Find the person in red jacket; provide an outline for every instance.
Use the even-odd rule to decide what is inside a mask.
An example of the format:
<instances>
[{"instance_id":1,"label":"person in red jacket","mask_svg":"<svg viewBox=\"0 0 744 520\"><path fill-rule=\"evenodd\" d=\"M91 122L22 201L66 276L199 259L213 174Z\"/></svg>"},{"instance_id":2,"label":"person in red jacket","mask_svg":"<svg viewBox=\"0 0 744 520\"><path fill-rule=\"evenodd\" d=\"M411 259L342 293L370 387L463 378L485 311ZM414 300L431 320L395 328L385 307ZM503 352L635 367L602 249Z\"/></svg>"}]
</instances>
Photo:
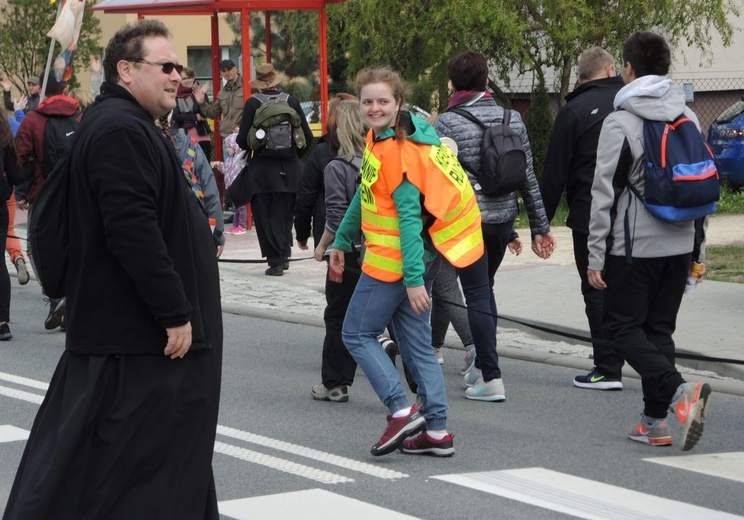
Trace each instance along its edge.
<instances>
[{"instance_id":1,"label":"person in red jacket","mask_svg":"<svg viewBox=\"0 0 744 520\"><path fill-rule=\"evenodd\" d=\"M67 95L68 87L66 83L57 81L53 72L48 75L45 93L47 97L39 105L36 110L28 112L19 128L16 138L16 142L21 166L29 180L15 189L15 196L18 203L18 208L30 210L48 174L55 165L45 163L45 132L47 123L51 117L70 117L80 113L77 101ZM59 299L49 299L49 312L44 324L47 330L52 330L63 325L65 308L65 301L63 297ZM33 261L30 244L27 244L27 251L33 266Z\"/></svg>"}]
</instances>

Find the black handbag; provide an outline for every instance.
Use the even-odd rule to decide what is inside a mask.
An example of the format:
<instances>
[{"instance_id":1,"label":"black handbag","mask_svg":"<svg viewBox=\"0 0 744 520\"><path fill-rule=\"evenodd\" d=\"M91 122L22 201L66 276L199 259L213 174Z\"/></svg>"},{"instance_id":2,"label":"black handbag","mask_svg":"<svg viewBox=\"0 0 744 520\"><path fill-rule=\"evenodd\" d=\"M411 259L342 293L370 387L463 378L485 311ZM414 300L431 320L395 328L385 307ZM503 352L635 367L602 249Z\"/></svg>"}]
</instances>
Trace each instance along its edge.
<instances>
[{"instance_id":1,"label":"black handbag","mask_svg":"<svg viewBox=\"0 0 744 520\"><path fill-rule=\"evenodd\" d=\"M252 196L250 184L250 160L238 174L230 186L226 190L230 199L235 206L242 206L250 203Z\"/></svg>"}]
</instances>

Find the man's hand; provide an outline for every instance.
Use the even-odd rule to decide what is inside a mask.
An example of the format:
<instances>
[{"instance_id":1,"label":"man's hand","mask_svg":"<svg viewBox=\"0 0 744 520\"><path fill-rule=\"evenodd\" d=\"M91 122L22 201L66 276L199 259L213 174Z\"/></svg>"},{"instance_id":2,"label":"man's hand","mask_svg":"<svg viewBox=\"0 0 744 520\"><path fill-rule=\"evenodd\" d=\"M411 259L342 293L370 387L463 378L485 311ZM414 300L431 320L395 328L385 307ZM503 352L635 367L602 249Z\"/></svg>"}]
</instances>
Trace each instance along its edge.
<instances>
[{"instance_id":1,"label":"man's hand","mask_svg":"<svg viewBox=\"0 0 744 520\"><path fill-rule=\"evenodd\" d=\"M587 272L588 281L592 287L598 290L602 290L607 288L607 286L603 279L601 271L597 270L588 269Z\"/></svg>"},{"instance_id":2,"label":"man's hand","mask_svg":"<svg viewBox=\"0 0 744 520\"><path fill-rule=\"evenodd\" d=\"M508 248L511 253L517 255L515 256L519 256L522 251L523 246L520 238L515 238L515 239L508 243Z\"/></svg>"},{"instance_id":3,"label":"man's hand","mask_svg":"<svg viewBox=\"0 0 744 520\"><path fill-rule=\"evenodd\" d=\"M195 100L199 103L203 103L205 100L206 93L210 89L211 85L211 81L207 81L202 84L197 83L193 88L193 92Z\"/></svg>"},{"instance_id":4,"label":"man's hand","mask_svg":"<svg viewBox=\"0 0 744 520\"><path fill-rule=\"evenodd\" d=\"M4 91L6 92L10 92L12 87L12 83L9 78L4 78L2 81L2 86Z\"/></svg>"},{"instance_id":5,"label":"man's hand","mask_svg":"<svg viewBox=\"0 0 744 520\"><path fill-rule=\"evenodd\" d=\"M184 325L166 329L168 340L167 344L164 350L164 354L172 359L183 358L190 348L192 340L192 328L190 322L189 322Z\"/></svg>"},{"instance_id":6,"label":"man's hand","mask_svg":"<svg viewBox=\"0 0 744 520\"><path fill-rule=\"evenodd\" d=\"M407 292L410 304L416 314L420 314L430 308L431 301L427 292L426 287L424 285L416 287L407 287Z\"/></svg>"},{"instance_id":7,"label":"man's hand","mask_svg":"<svg viewBox=\"0 0 744 520\"><path fill-rule=\"evenodd\" d=\"M20 199L22 200L17 200L17 207L22 210L27 210L29 207L29 203L24 199Z\"/></svg>"},{"instance_id":8,"label":"man's hand","mask_svg":"<svg viewBox=\"0 0 744 520\"><path fill-rule=\"evenodd\" d=\"M223 252L225 247L224 244L222 244L217 246L217 250L216 254L217 258L219 258Z\"/></svg>"},{"instance_id":9,"label":"man's hand","mask_svg":"<svg viewBox=\"0 0 744 520\"><path fill-rule=\"evenodd\" d=\"M14 100L13 101L13 107L14 111L23 110L27 107L28 102L28 98L26 96L22 96L21 98Z\"/></svg>"},{"instance_id":10,"label":"man's hand","mask_svg":"<svg viewBox=\"0 0 744 520\"><path fill-rule=\"evenodd\" d=\"M549 259L556 246L556 242L551 232L543 235L535 235L532 240L532 251L538 256L543 259Z\"/></svg>"},{"instance_id":11,"label":"man's hand","mask_svg":"<svg viewBox=\"0 0 744 520\"><path fill-rule=\"evenodd\" d=\"M100 59L99 60L97 56L91 54L90 59L90 67L93 73L98 73L101 71L102 65Z\"/></svg>"},{"instance_id":12,"label":"man's hand","mask_svg":"<svg viewBox=\"0 0 744 520\"><path fill-rule=\"evenodd\" d=\"M319 244L314 251L314 255L313 256L316 261L321 262L323 261L327 248L328 247L322 244ZM303 249L307 249L307 245L306 247Z\"/></svg>"}]
</instances>

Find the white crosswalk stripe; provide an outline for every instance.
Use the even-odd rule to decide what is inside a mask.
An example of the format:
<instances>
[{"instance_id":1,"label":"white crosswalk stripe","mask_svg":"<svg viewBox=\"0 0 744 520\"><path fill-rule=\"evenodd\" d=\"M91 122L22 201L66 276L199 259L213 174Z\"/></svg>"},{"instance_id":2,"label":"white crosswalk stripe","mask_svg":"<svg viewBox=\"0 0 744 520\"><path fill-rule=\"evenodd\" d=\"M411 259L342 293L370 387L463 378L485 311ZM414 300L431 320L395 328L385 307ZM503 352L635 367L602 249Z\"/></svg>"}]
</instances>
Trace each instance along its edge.
<instances>
[{"instance_id":1,"label":"white crosswalk stripe","mask_svg":"<svg viewBox=\"0 0 744 520\"><path fill-rule=\"evenodd\" d=\"M330 518L351 518L355 520L415 520L417 518L320 489L302 491L219 502L219 513L235 520L252 520L256 518L295 518L305 520L326 520Z\"/></svg>"},{"instance_id":2,"label":"white crosswalk stripe","mask_svg":"<svg viewBox=\"0 0 744 520\"><path fill-rule=\"evenodd\" d=\"M700 520L742 520L744 517L634 491L542 468L524 468L511 470L436 476L434 478L555 511L585 519L618 520Z\"/></svg>"},{"instance_id":3,"label":"white crosswalk stripe","mask_svg":"<svg viewBox=\"0 0 744 520\"><path fill-rule=\"evenodd\" d=\"M732 480L744 483L744 452L732 452L730 453L719 453L652 458L642 459L646 461L668 466Z\"/></svg>"}]
</instances>

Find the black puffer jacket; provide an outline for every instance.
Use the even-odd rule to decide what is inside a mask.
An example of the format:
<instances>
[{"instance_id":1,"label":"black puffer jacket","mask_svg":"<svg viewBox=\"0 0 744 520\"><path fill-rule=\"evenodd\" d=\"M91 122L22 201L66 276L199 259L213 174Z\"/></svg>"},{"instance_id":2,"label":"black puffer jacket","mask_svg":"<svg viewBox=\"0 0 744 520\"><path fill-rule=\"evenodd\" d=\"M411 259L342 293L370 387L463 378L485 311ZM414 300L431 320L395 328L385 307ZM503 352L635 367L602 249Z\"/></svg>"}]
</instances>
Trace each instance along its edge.
<instances>
[{"instance_id":1,"label":"black puffer jacket","mask_svg":"<svg viewBox=\"0 0 744 520\"><path fill-rule=\"evenodd\" d=\"M184 176L180 161L171 145L149 115L123 87L104 82L101 95L86 113L71 156L69 186L69 268L67 280L66 323L66 348L74 352L93 355L143 354L162 355L167 342L166 329L190 322L192 326L192 349L222 348L222 324L218 269L214 244L207 218ZM128 103L125 108L109 106Z\"/></svg>"},{"instance_id":2,"label":"black puffer jacket","mask_svg":"<svg viewBox=\"0 0 744 520\"><path fill-rule=\"evenodd\" d=\"M330 147L323 135L314 147L304 168L295 205L295 213L294 222L297 241L306 243L311 233L311 229L316 248L321 238L325 225L325 199L324 170L326 166L333 157Z\"/></svg>"},{"instance_id":3,"label":"black puffer jacket","mask_svg":"<svg viewBox=\"0 0 744 520\"><path fill-rule=\"evenodd\" d=\"M616 93L625 85L621 77L614 77L586 82L578 87L566 97L567 103L557 114L547 155L541 185L541 189L548 217L552 220L565 187L569 206L568 227L583 234L589 234L589 221L592 197L591 192L595 169L598 142L603 122L607 115L614 110L613 103Z\"/></svg>"},{"instance_id":4,"label":"black puffer jacket","mask_svg":"<svg viewBox=\"0 0 744 520\"><path fill-rule=\"evenodd\" d=\"M525 203L530 222L530 227L533 234L547 234L550 228L533 167L532 154L526 129L518 112L511 111L510 127L520 137L527 156L527 179L520 193ZM452 138L458 145L458 158L470 164L476 169L480 167L480 150L483 131L478 125L453 112L444 112L437 120L434 127L439 135ZM518 201L516 192L496 197L484 195L480 190L476 190L477 201L482 215L483 223L490 224L506 223L515 219L518 213ZM504 109L496 104L492 97L483 97L471 105L458 107L470 112L481 121L487 125L503 122ZM476 179L468 172L471 182L475 187Z\"/></svg>"}]
</instances>

